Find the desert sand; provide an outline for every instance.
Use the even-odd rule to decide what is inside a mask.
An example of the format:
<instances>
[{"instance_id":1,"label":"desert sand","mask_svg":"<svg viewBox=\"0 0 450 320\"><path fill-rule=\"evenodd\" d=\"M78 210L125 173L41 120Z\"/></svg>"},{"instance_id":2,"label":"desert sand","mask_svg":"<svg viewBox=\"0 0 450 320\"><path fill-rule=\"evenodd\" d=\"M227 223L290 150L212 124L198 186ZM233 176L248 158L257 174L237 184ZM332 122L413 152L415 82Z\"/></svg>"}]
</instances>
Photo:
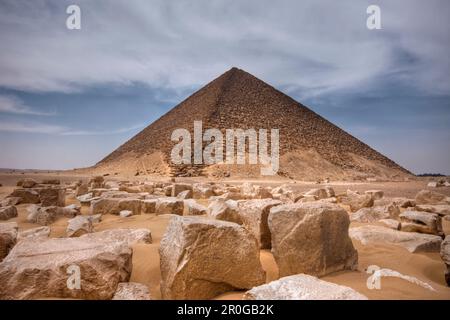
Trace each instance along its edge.
<instances>
[{"instance_id":1,"label":"desert sand","mask_svg":"<svg viewBox=\"0 0 450 320\"><path fill-rule=\"evenodd\" d=\"M357 271L345 271L333 273L322 278L323 280L350 287L372 299L450 299L450 288L446 286L444 278L445 265L438 253L410 253L405 249L392 245L364 245L353 239L353 243L359 254L359 265ZM133 267L130 281L145 284L149 289L153 299L161 299L160 286L160 266L158 249L160 241L172 216L166 215L145 214L122 218L116 215L103 215L102 221L95 225L95 231L119 228L147 228L152 232L153 244L134 244L133 249ZM379 182L365 183L333 182L329 183L337 192L344 192L348 189L362 191L376 189L384 191L386 197L413 197L419 191L427 188L427 181L416 180L407 182ZM80 179L89 180L88 176L76 175L60 172L42 172L36 173L24 172L0 173L0 199L4 198L13 191L18 180L27 177L39 180L50 178L59 178L62 184ZM382 278L382 285L381 290L368 290L366 283L368 275L365 271L369 265L376 265L383 268L388 268L409 276L413 276L431 285L436 291L431 291L419 286L397 278ZM269 250L261 250L260 259L263 267L267 274L266 283L278 279L278 269L272 254ZM18 217L8 220L18 222L20 232L37 226L26 221L28 204L18 204ZM68 218L61 218L52 224L50 237L64 237ZM308 182L290 181L292 188L302 191L317 187L316 183ZM220 295L215 299L228 300L241 299L244 293L240 291L233 291ZM254 180L257 184L275 186L288 182L282 179L270 181ZM177 178L177 182L185 182L204 181L204 178ZM450 234L450 221L443 219L443 229L446 234ZM66 197L66 205L78 203L77 199L72 195ZM450 187L441 187L438 192L450 195ZM242 184L242 180L223 180L231 184ZM89 206L82 206L82 214L88 214ZM362 224L352 222L350 228ZM207 204L207 200L200 200L199 203ZM125 177L138 180L139 177ZM122 177L113 177L110 179L119 179Z\"/></svg>"}]
</instances>

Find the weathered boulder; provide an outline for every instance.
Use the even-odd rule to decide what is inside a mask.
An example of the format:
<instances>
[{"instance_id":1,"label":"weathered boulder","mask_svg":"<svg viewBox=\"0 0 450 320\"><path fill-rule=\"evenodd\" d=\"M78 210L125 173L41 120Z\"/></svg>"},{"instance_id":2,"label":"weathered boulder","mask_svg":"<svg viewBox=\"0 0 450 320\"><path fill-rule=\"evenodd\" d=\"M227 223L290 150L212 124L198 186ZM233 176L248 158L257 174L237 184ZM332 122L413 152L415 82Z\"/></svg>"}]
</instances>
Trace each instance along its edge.
<instances>
[{"instance_id":1,"label":"weathered boulder","mask_svg":"<svg viewBox=\"0 0 450 320\"><path fill-rule=\"evenodd\" d=\"M38 227L19 232L17 237L17 241L19 241L30 238L48 238L50 234L51 230L50 227L46 226L41 226L43 227Z\"/></svg>"},{"instance_id":2,"label":"weathered boulder","mask_svg":"<svg viewBox=\"0 0 450 320\"><path fill-rule=\"evenodd\" d=\"M94 189L92 193L94 197L94 191L98 191L95 193L100 194L101 194L100 197L103 198L119 198L123 199L127 198L138 199L139 197L139 195L135 194L131 194L127 192L115 190L107 189ZM109 191L104 191L107 190Z\"/></svg>"},{"instance_id":3,"label":"weathered boulder","mask_svg":"<svg viewBox=\"0 0 450 320\"><path fill-rule=\"evenodd\" d=\"M368 190L364 192L366 193L364 194L369 194L373 199L374 200L378 200L383 198L384 194L385 193L381 190Z\"/></svg>"},{"instance_id":4,"label":"weathered boulder","mask_svg":"<svg viewBox=\"0 0 450 320\"><path fill-rule=\"evenodd\" d=\"M256 287L245 293L243 300L368 300L367 297L348 287L343 286L321 280L315 277L303 274L299 274L283 278L258 287Z\"/></svg>"},{"instance_id":5,"label":"weathered boulder","mask_svg":"<svg viewBox=\"0 0 450 320\"><path fill-rule=\"evenodd\" d=\"M183 183L173 183L171 192L172 190L171 196L174 197L178 196L178 194L182 192L187 190L192 191L193 189L192 185L191 184Z\"/></svg>"},{"instance_id":6,"label":"weathered boulder","mask_svg":"<svg viewBox=\"0 0 450 320\"><path fill-rule=\"evenodd\" d=\"M183 199L179 199L175 197L168 197L166 198L159 198L157 201L156 205L156 209L155 211L157 215L166 214L168 214L183 215L184 205Z\"/></svg>"},{"instance_id":7,"label":"weathered boulder","mask_svg":"<svg viewBox=\"0 0 450 320\"><path fill-rule=\"evenodd\" d=\"M250 199L264 199L273 198L272 194L271 193L271 189L268 187L255 186L254 189L253 193L251 194Z\"/></svg>"},{"instance_id":8,"label":"weathered boulder","mask_svg":"<svg viewBox=\"0 0 450 320\"><path fill-rule=\"evenodd\" d=\"M64 207L65 205L65 189L63 188L41 188L43 189L39 189L39 195L41 204L43 207L54 206Z\"/></svg>"},{"instance_id":9,"label":"weathered boulder","mask_svg":"<svg viewBox=\"0 0 450 320\"><path fill-rule=\"evenodd\" d=\"M36 205L32 205L27 209L29 213L27 218L28 222L35 223L44 226L50 225L58 219L64 216L64 213L61 207L54 206L46 207L40 207Z\"/></svg>"},{"instance_id":10,"label":"weathered boulder","mask_svg":"<svg viewBox=\"0 0 450 320\"><path fill-rule=\"evenodd\" d=\"M213 218L217 220L232 222L239 224L242 224L242 220L239 213L238 202L233 200L225 200L221 198L218 198L210 203L208 207L208 215Z\"/></svg>"},{"instance_id":11,"label":"weathered boulder","mask_svg":"<svg viewBox=\"0 0 450 320\"><path fill-rule=\"evenodd\" d=\"M324 188L314 188L316 189L312 189L304 193L304 195L305 197L310 196L314 196L316 200L318 200L328 198L328 193L326 189Z\"/></svg>"},{"instance_id":12,"label":"weathered boulder","mask_svg":"<svg viewBox=\"0 0 450 320\"><path fill-rule=\"evenodd\" d=\"M98 223L102 221L102 216L101 214L98 214L94 215L89 215L85 216L88 217L92 222L93 223Z\"/></svg>"},{"instance_id":13,"label":"weathered boulder","mask_svg":"<svg viewBox=\"0 0 450 320\"><path fill-rule=\"evenodd\" d=\"M73 218L74 217L81 214L81 207L75 204L73 204L62 208L62 212L65 217Z\"/></svg>"},{"instance_id":14,"label":"weathered boulder","mask_svg":"<svg viewBox=\"0 0 450 320\"><path fill-rule=\"evenodd\" d=\"M401 224L398 220L390 219L382 219L378 221L383 224L387 227L394 230L400 230L401 228Z\"/></svg>"},{"instance_id":15,"label":"weathered boulder","mask_svg":"<svg viewBox=\"0 0 450 320\"><path fill-rule=\"evenodd\" d=\"M0 220L8 220L12 218L17 217L18 214L15 206L9 206L5 207L0 207Z\"/></svg>"},{"instance_id":16,"label":"weathered boulder","mask_svg":"<svg viewBox=\"0 0 450 320\"><path fill-rule=\"evenodd\" d=\"M161 291L163 299L186 299L190 300L197 299L207 299L212 298L221 293L235 289L247 289L265 283L265 274L259 259L259 250L257 241L246 229L234 223L197 217L180 217L176 216L170 222L160 245L161 283Z\"/></svg>"},{"instance_id":17,"label":"weathered boulder","mask_svg":"<svg viewBox=\"0 0 450 320\"><path fill-rule=\"evenodd\" d=\"M198 203L193 199L188 199L183 201L188 215L205 215L208 213L208 209L204 206Z\"/></svg>"},{"instance_id":18,"label":"weathered boulder","mask_svg":"<svg viewBox=\"0 0 450 320\"><path fill-rule=\"evenodd\" d=\"M442 225L442 221L441 217L437 214L430 213L426 212L414 211L404 211L399 217L402 222L401 227L401 231L412 232L417 232L422 233L433 234L441 236L443 235Z\"/></svg>"},{"instance_id":19,"label":"weathered boulder","mask_svg":"<svg viewBox=\"0 0 450 320\"><path fill-rule=\"evenodd\" d=\"M106 230L98 232L84 234L79 238L85 238L93 242L98 241L126 242L129 246L137 243L141 243L148 244L152 243L152 238L150 230L144 228L138 229L128 229L124 228L122 229L114 229Z\"/></svg>"},{"instance_id":20,"label":"weathered boulder","mask_svg":"<svg viewBox=\"0 0 450 320\"><path fill-rule=\"evenodd\" d=\"M207 199L215 194L213 192L213 188L210 184L196 183L197 184L193 184L193 198L196 199Z\"/></svg>"},{"instance_id":21,"label":"weathered boulder","mask_svg":"<svg viewBox=\"0 0 450 320\"><path fill-rule=\"evenodd\" d=\"M393 197L395 198L389 197L383 197L383 198L376 200L374 200L374 206L378 206L395 205L401 208L415 207L415 200L401 197Z\"/></svg>"},{"instance_id":22,"label":"weathered boulder","mask_svg":"<svg viewBox=\"0 0 450 320\"><path fill-rule=\"evenodd\" d=\"M78 201L79 201L81 205L90 205L92 201L100 199L99 197L93 197L93 195L92 193L89 193L76 197Z\"/></svg>"},{"instance_id":23,"label":"weathered boulder","mask_svg":"<svg viewBox=\"0 0 450 320\"><path fill-rule=\"evenodd\" d=\"M348 230L350 222L347 212L337 205L325 203L296 203L277 206L271 208L268 221L272 237L272 250L279 269L280 277L302 273L320 276L336 271L356 268L358 263L358 253L354 248L351 240L348 235Z\"/></svg>"},{"instance_id":24,"label":"weathered boulder","mask_svg":"<svg viewBox=\"0 0 450 320\"><path fill-rule=\"evenodd\" d=\"M268 199L256 199L252 200L246 200L238 202L238 210L240 218L244 227L248 229L255 237L257 239L261 249L270 249L272 240L270 230L268 224L268 216L272 207L282 204L282 202L278 200Z\"/></svg>"},{"instance_id":25,"label":"weathered boulder","mask_svg":"<svg viewBox=\"0 0 450 320\"><path fill-rule=\"evenodd\" d=\"M105 181L103 184L103 188L110 189L114 189L119 190L120 186L119 182L117 181L113 181L109 180L111 181Z\"/></svg>"},{"instance_id":26,"label":"weathered boulder","mask_svg":"<svg viewBox=\"0 0 450 320\"><path fill-rule=\"evenodd\" d=\"M133 212L129 210L122 210L119 215L121 218L125 218L130 217L133 215Z\"/></svg>"},{"instance_id":27,"label":"weathered boulder","mask_svg":"<svg viewBox=\"0 0 450 320\"><path fill-rule=\"evenodd\" d=\"M61 217L65 217L72 218L81 213L77 208L72 205L67 207L56 207L58 206L41 207L37 205L32 205L27 208L28 214L27 218L28 222L34 223L46 226L54 222Z\"/></svg>"},{"instance_id":28,"label":"weathered boulder","mask_svg":"<svg viewBox=\"0 0 450 320\"><path fill-rule=\"evenodd\" d=\"M92 178L91 179L88 184L91 188L95 189L96 188L103 188L104 184L104 177L102 176L96 176Z\"/></svg>"},{"instance_id":29,"label":"weathered boulder","mask_svg":"<svg viewBox=\"0 0 450 320\"><path fill-rule=\"evenodd\" d=\"M337 203L337 198L335 197L329 197L331 198L327 198L319 200L318 200L319 202L330 203L337 204L338 202Z\"/></svg>"},{"instance_id":30,"label":"weathered boulder","mask_svg":"<svg viewBox=\"0 0 450 320\"><path fill-rule=\"evenodd\" d=\"M246 182L241 185L240 190L242 197L242 199L262 199L271 198L273 197L270 188L263 187L256 185L256 186L251 183L247 182Z\"/></svg>"},{"instance_id":31,"label":"weathered boulder","mask_svg":"<svg viewBox=\"0 0 450 320\"><path fill-rule=\"evenodd\" d=\"M450 286L450 236L446 236L445 240L442 243L440 253L443 260L447 268L447 270L445 274L445 279L448 286Z\"/></svg>"},{"instance_id":32,"label":"weathered boulder","mask_svg":"<svg viewBox=\"0 0 450 320\"><path fill-rule=\"evenodd\" d=\"M76 191L75 196L78 197L89 193L89 189L88 184L84 183L80 184L82 185L79 185Z\"/></svg>"},{"instance_id":33,"label":"weathered boulder","mask_svg":"<svg viewBox=\"0 0 450 320\"><path fill-rule=\"evenodd\" d=\"M240 187L238 186L232 186L227 184L221 183L208 183L203 185L206 188L212 188L213 194L209 196L214 196L212 195L219 196L225 194L223 193L231 192L235 192L240 193Z\"/></svg>"},{"instance_id":34,"label":"weathered boulder","mask_svg":"<svg viewBox=\"0 0 450 320\"><path fill-rule=\"evenodd\" d=\"M115 194L122 192L121 193L126 195L129 197L134 197L134 194L130 195L128 192L122 191L112 191L111 189L103 188L97 188L93 189L90 189L91 194L92 192L93 197L100 197L105 198L109 197L107 195L112 193Z\"/></svg>"},{"instance_id":35,"label":"weathered boulder","mask_svg":"<svg viewBox=\"0 0 450 320\"><path fill-rule=\"evenodd\" d=\"M441 237L433 235L409 232L398 231L388 228L380 226L367 225L365 226L350 228L349 233L351 238L359 241L364 245L381 243L379 244L389 244L403 247L412 253L425 252L439 252L442 240Z\"/></svg>"},{"instance_id":36,"label":"weathered boulder","mask_svg":"<svg viewBox=\"0 0 450 320\"><path fill-rule=\"evenodd\" d=\"M146 300L152 300L148 287L140 283L128 282L123 283L119 283L117 290L112 300L120 300L124 301L131 300L129 301Z\"/></svg>"},{"instance_id":37,"label":"weathered boulder","mask_svg":"<svg viewBox=\"0 0 450 320\"><path fill-rule=\"evenodd\" d=\"M78 237L84 234L88 233L92 233L94 230L93 224L91 218L90 220L88 216L83 216L79 215L74 218L69 220L66 232L67 237Z\"/></svg>"},{"instance_id":38,"label":"weathered boulder","mask_svg":"<svg viewBox=\"0 0 450 320\"><path fill-rule=\"evenodd\" d=\"M0 207L3 207L14 206L20 203L21 199L20 197L8 197L0 201Z\"/></svg>"},{"instance_id":39,"label":"weathered boulder","mask_svg":"<svg viewBox=\"0 0 450 320\"><path fill-rule=\"evenodd\" d=\"M247 198L239 192L227 192L219 196L210 197L209 200L210 201L217 200L215 199L230 200L235 200L233 201L245 199Z\"/></svg>"},{"instance_id":40,"label":"weathered boulder","mask_svg":"<svg viewBox=\"0 0 450 320\"><path fill-rule=\"evenodd\" d=\"M0 261L1 261L5 258L16 243L18 232L18 226L16 222L10 222L8 223L0 223Z\"/></svg>"},{"instance_id":41,"label":"weathered boulder","mask_svg":"<svg viewBox=\"0 0 450 320\"><path fill-rule=\"evenodd\" d=\"M395 202L399 204L397 205L400 206L402 208L414 207L416 204L416 203L414 199L400 198L394 198Z\"/></svg>"},{"instance_id":42,"label":"weathered boulder","mask_svg":"<svg viewBox=\"0 0 450 320\"><path fill-rule=\"evenodd\" d=\"M17 197L21 199L19 204L28 204L26 203L32 204L36 204L40 202L39 192L33 189L16 189L7 197Z\"/></svg>"},{"instance_id":43,"label":"weathered boulder","mask_svg":"<svg viewBox=\"0 0 450 320\"><path fill-rule=\"evenodd\" d=\"M282 185L271 190L271 193L274 199L280 200L286 203L288 203L297 202L300 198L304 197L303 195L298 193L291 189L291 187L287 185Z\"/></svg>"},{"instance_id":44,"label":"weathered boulder","mask_svg":"<svg viewBox=\"0 0 450 320\"><path fill-rule=\"evenodd\" d=\"M193 194L192 190L185 190L181 192L177 195L177 198L182 199L191 199L193 198Z\"/></svg>"},{"instance_id":45,"label":"weathered boulder","mask_svg":"<svg viewBox=\"0 0 450 320\"><path fill-rule=\"evenodd\" d=\"M352 191L348 190L347 191L346 201L344 201L344 204L346 204L350 206L350 211L355 212L362 208L368 207L372 207L374 203L374 200L370 194L366 194L362 195Z\"/></svg>"},{"instance_id":46,"label":"weathered boulder","mask_svg":"<svg viewBox=\"0 0 450 320\"><path fill-rule=\"evenodd\" d=\"M422 190L416 195L415 199L416 205L420 205L429 204L433 205L440 204L450 204L450 198L445 196L445 195L434 191L428 190Z\"/></svg>"},{"instance_id":47,"label":"weathered boulder","mask_svg":"<svg viewBox=\"0 0 450 320\"><path fill-rule=\"evenodd\" d=\"M155 213L156 211L156 205L158 200L156 199L148 199L142 201L142 209L144 213Z\"/></svg>"},{"instance_id":48,"label":"weathered boulder","mask_svg":"<svg viewBox=\"0 0 450 320\"><path fill-rule=\"evenodd\" d=\"M130 193L140 193L144 190L140 187L142 186L120 186L119 189L119 191Z\"/></svg>"},{"instance_id":49,"label":"weathered boulder","mask_svg":"<svg viewBox=\"0 0 450 320\"><path fill-rule=\"evenodd\" d=\"M325 186L325 188L324 188L327 194L327 198L335 197L336 194L335 193L334 189L330 186Z\"/></svg>"},{"instance_id":50,"label":"weathered boulder","mask_svg":"<svg viewBox=\"0 0 450 320\"><path fill-rule=\"evenodd\" d=\"M351 221L355 221L359 222L368 223L375 222L382 219L387 219L394 218L394 219L398 217L400 213L400 208L394 204L383 206L376 206L368 208L360 208L357 212L351 213L350 218Z\"/></svg>"},{"instance_id":51,"label":"weathered boulder","mask_svg":"<svg viewBox=\"0 0 450 320\"><path fill-rule=\"evenodd\" d=\"M93 201L92 200L90 210L92 214L110 214L119 215L122 210L129 210L133 212L133 215L137 215L141 214L141 200L137 199L129 198L101 198Z\"/></svg>"},{"instance_id":52,"label":"weathered boulder","mask_svg":"<svg viewBox=\"0 0 450 320\"><path fill-rule=\"evenodd\" d=\"M249 182L246 182L242 184L240 188L241 194L246 198L250 199L253 195L254 190L254 186L253 184Z\"/></svg>"},{"instance_id":53,"label":"weathered boulder","mask_svg":"<svg viewBox=\"0 0 450 320\"><path fill-rule=\"evenodd\" d=\"M18 181L17 186L21 186L23 188L32 188L37 185L37 182L33 179L29 178L25 178Z\"/></svg>"},{"instance_id":54,"label":"weathered boulder","mask_svg":"<svg viewBox=\"0 0 450 320\"><path fill-rule=\"evenodd\" d=\"M302 203L313 202L318 201L318 197L314 195L302 195L296 202L298 203ZM326 198L321 199L323 200Z\"/></svg>"},{"instance_id":55,"label":"weathered boulder","mask_svg":"<svg viewBox=\"0 0 450 320\"><path fill-rule=\"evenodd\" d=\"M427 212L434 213L438 214L443 217L444 216L450 215L450 205L416 205L414 208L414 210L418 211L422 211Z\"/></svg>"},{"instance_id":56,"label":"weathered boulder","mask_svg":"<svg viewBox=\"0 0 450 320\"><path fill-rule=\"evenodd\" d=\"M150 194L154 192L155 186L153 182L144 182L144 183L141 187L141 189L145 192L151 193Z\"/></svg>"},{"instance_id":57,"label":"weathered boulder","mask_svg":"<svg viewBox=\"0 0 450 320\"><path fill-rule=\"evenodd\" d=\"M132 267L132 250L125 242L105 241L98 240L94 242L84 238L64 238L40 239L32 238L23 240L16 244L7 257L0 264L0 299L28 299L51 298L67 298L101 300L106 299L111 299L116 291L119 282L128 282ZM69 275L78 270L81 280L80 290L74 287Z\"/></svg>"},{"instance_id":58,"label":"weathered boulder","mask_svg":"<svg viewBox=\"0 0 450 320\"><path fill-rule=\"evenodd\" d=\"M166 185L163 189L163 194L167 197L171 197L172 193L173 186L171 185L167 186Z\"/></svg>"}]
</instances>

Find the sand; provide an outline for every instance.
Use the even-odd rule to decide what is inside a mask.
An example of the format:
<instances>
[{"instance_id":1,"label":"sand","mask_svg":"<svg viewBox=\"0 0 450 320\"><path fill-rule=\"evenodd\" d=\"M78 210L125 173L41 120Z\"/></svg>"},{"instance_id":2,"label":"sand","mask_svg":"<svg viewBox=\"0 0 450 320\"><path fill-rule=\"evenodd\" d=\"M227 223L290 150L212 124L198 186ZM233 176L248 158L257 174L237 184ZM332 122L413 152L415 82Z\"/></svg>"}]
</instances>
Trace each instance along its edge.
<instances>
[{"instance_id":1,"label":"sand","mask_svg":"<svg viewBox=\"0 0 450 320\"><path fill-rule=\"evenodd\" d=\"M353 242L359 254L359 267L357 271L349 271L334 273L321 279L350 287L365 295L370 299L441 299L450 300L450 288L446 286L444 279L445 266L438 253L413 254L402 248L388 245L372 245L364 246L357 241ZM118 228L147 228L151 230L153 240L153 244L137 244L133 246L133 267L130 281L137 282L147 285L154 299L160 299L160 273L158 247L171 216L167 215L142 214L124 219L113 215L104 215L102 221L95 226L95 231ZM372 189L380 189L385 191L385 196L399 196L412 197L420 190L426 188L426 181L410 181L412 182L359 183L359 184L344 182L331 184L338 193L349 189L362 191ZM365 284L369 276L365 271L369 265L376 265L382 268L389 268L406 275L413 276L431 285L437 291L433 292L419 286L397 278L381 278L381 290L369 290ZM3 185L0 189L0 200L12 191L17 180L26 177L31 177L37 180L44 178L57 176L64 182L68 182L82 178L88 178L75 175L62 175L43 173L29 174L0 174L0 181ZM278 270L270 250L262 250L260 258L263 266L267 273L267 282L278 279ZM29 205L17 205L19 217L9 220L18 222L20 231L38 226L26 221L27 213L26 209ZM68 218L62 218L51 225L51 237L64 237ZM216 298L222 300L242 299L243 291L236 291L223 294ZM301 190L307 190L317 185L309 183L298 182L292 185ZM450 222L443 219L443 227L446 234L450 234ZM73 196L68 196L66 204L78 203ZM450 188L438 188L438 191L450 195ZM258 181L258 183L273 185L275 181ZM83 206L82 214L87 214L90 208ZM287 181L277 181L277 185ZM352 226L361 225L352 222ZM232 181L236 183L242 183L242 181Z\"/></svg>"}]
</instances>

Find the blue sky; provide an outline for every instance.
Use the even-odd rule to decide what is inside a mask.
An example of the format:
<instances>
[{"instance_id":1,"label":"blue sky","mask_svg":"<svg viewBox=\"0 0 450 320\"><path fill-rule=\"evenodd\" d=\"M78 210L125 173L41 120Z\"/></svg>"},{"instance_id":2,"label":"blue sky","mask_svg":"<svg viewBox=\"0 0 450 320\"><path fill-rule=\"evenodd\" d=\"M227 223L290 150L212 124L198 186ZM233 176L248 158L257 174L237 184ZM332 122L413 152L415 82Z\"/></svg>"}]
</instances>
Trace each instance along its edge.
<instances>
[{"instance_id":1,"label":"blue sky","mask_svg":"<svg viewBox=\"0 0 450 320\"><path fill-rule=\"evenodd\" d=\"M237 1L233 0L157 1L132 0L128 1L40 1L2 0L0 5L0 167L9 168L64 169L92 165L199 88L233 66L244 69L288 94L413 172L438 172L450 174L450 23L450 2L444 0L350 1ZM68 30L65 26L66 6L77 3L81 8L81 30ZM381 8L382 30L366 29L366 9L369 4L378 4Z\"/></svg>"}]
</instances>

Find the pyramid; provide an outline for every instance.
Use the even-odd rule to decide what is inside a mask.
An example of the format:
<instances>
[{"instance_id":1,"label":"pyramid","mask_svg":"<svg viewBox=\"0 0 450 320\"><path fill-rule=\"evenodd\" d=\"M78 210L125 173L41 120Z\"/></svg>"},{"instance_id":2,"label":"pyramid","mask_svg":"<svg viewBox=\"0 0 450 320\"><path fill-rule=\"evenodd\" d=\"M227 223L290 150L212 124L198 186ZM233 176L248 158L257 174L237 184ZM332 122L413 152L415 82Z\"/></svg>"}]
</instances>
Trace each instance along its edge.
<instances>
[{"instance_id":1,"label":"pyramid","mask_svg":"<svg viewBox=\"0 0 450 320\"><path fill-rule=\"evenodd\" d=\"M174 166L170 160L170 153L175 143L171 141L171 133L178 128L184 128L193 133L194 121L203 121L203 130L208 128L229 129L265 129L278 128L280 136L280 167L279 174L301 179L308 179L328 177L339 178L381 176L387 178L403 177L410 172L293 99L245 71L236 68L232 68L193 94L143 130L99 162L94 168L105 170L128 171L133 170L142 174L156 173L152 168L158 167L159 173L177 175L194 175L204 174L209 170L203 166ZM244 169L233 167L220 169L238 173ZM220 165L212 165L215 169L219 170Z\"/></svg>"}]
</instances>

